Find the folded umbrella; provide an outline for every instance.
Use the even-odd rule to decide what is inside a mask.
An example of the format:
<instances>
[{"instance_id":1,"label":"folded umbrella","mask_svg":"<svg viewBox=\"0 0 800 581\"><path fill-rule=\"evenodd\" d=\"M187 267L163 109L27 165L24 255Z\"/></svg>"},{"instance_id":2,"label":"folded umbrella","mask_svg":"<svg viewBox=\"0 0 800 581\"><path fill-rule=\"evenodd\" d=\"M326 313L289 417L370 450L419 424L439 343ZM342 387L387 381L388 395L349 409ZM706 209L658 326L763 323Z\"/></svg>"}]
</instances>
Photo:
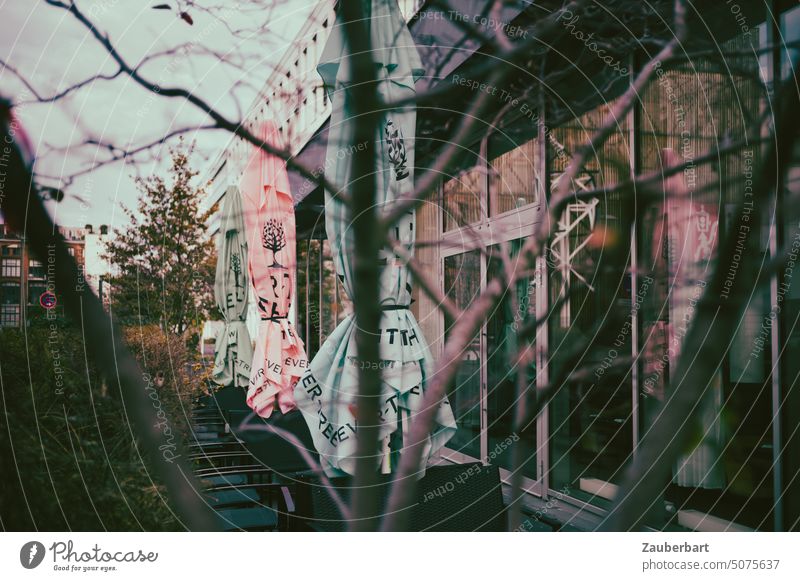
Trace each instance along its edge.
<instances>
[{"instance_id":1,"label":"folded umbrella","mask_svg":"<svg viewBox=\"0 0 800 581\"><path fill-rule=\"evenodd\" d=\"M249 269L261 317L255 349L246 403L261 417L269 417L276 406L284 413L296 408L292 388L308 365L303 343L288 318L296 282L296 235L294 211L285 162L259 148L251 156L240 181L249 255ZM265 122L260 126L259 137L265 142L274 145L279 141L273 122Z\"/></svg>"},{"instance_id":2,"label":"folded umbrella","mask_svg":"<svg viewBox=\"0 0 800 581\"><path fill-rule=\"evenodd\" d=\"M216 338L215 349L215 363L211 378L215 383L221 386L247 387L250 377L252 357L252 348L250 336L246 324L249 280L246 267L248 256L240 196L237 188L232 186L226 190L221 218L221 228L214 291L216 302L225 320L225 325Z\"/></svg>"},{"instance_id":3,"label":"folded umbrella","mask_svg":"<svg viewBox=\"0 0 800 581\"><path fill-rule=\"evenodd\" d=\"M355 415L358 392L358 370L361 365L379 365L382 376L382 390L380 406L380 440L398 434L420 409L424 389L431 372L432 358L421 330L410 309L412 286L408 269L389 249L381 252L380 302L383 309L379 335L380 362L359 361L355 343L355 323L352 314L342 321L324 343L295 389L297 404L305 416L325 471L332 476L354 473L358 431ZM423 72L415 46L395 0L373 0L370 15L371 56L376 65L379 95L385 103L415 96L414 82ZM410 195L414 187L414 145L416 110L413 105L382 110L375 138L375 168L376 204L380 213L388 213L398 197ZM333 108L325 164L326 179L340 187L347 187L350 181L353 144L353 122L345 106L345 94L351 82L351 66L342 22L336 22L317 68L329 91ZM353 242L349 208L338 200L335 192L325 191L326 228L338 276L351 298L353 286ZM443 446L455 432L456 426L449 404L445 398L437 411L436 424L428 441L426 457ZM415 212L408 212L396 225L392 234L409 252L413 252L415 235ZM386 458L376 458L376 467Z\"/></svg>"}]
</instances>

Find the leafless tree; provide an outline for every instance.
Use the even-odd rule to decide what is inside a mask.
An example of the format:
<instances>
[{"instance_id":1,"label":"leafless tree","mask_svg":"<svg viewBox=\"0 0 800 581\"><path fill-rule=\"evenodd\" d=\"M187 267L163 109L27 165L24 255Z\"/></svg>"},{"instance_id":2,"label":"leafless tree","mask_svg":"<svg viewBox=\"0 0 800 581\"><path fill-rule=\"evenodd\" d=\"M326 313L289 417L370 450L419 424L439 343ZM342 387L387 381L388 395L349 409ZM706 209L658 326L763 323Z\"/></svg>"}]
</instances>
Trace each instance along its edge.
<instances>
[{"instance_id":1,"label":"leafless tree","mask_svg":"<svg viewBox=\"0 0 800 581\"><path fill-rule=\"evenodd\" d=\"M408 264L421 290L432 298L452 325L433 376L425 390L423 411L412 420L385 514L380 514L374 463L378 450L380 372L376 366L362 366L359 371L359 433L355 487L363 493L354 496L349 511L353 530L401 530L408 527L408 512L400 510L413 499L425 442L430 434L438 405L454 381L465 351L501 300L548 257L556 226L570 202L617 193L630 204L631 212L621 223L631 226L658 199L677 195L663 184L688 168L689 162L649 172L626 167L622 180L575 191L575 184L652 84L657 83L666 63L684 62L691 69L693 59L709 56L734 66L741 55L692 44L687 23L690 7L682 0L615 12L620 2L552 2L552 13L539 19L521 39L487 32L466 19L453 20L467 32L466 42L479 42L494 57L466 65L462 75L489 87L508 86L524 71L537 71L568 33L563 23L566 15L585 15L585 22L631 30L631 38L616 43L613 37L597 42L608 54L627 55L634 46L644 57L628 79L628 85L610 105L604 120L572 155L546 203L546 215L529 234L519 254L521 266L503 258L500 276L490 279L469 308L461 310L429 278L424 268L393 239L392 229L403 215L431 199L442 176L457 171L464 150L480 136L492 133L494 123L486 123L498 106L488 91L477 91L461 106L461 123L446 125L440 149L426 169L417 173L414 194L398 202L391 213L381 218L375 210L373 137L380 110L410 103L382 103L376 91L365 5L361 2L341 2L339 8L353 60L355 84L347 95L347 105L357 119L353 143L367 143L367 148L354 148L352 184L332 184L312 168L304 167L287 151L260 140L241 119L229 118L190 89L151 81L142 70L150 58L175 55L176 48L131 65L111 40L73 0L46 0L51 7L68 12L108 54L118 69L110 74L99 74L47 96L10 63L2 63L40 103L60 101L92 84L124 76L159 98L184 101L207 116L206 124L165 132L150 143L131 147L90 137L78 145L105 150L109 156L70 176L54 176L64 188L74 177L146 152L174 136L199 129L225 131L286 160L289 166L325 188L337 192L350 209L356 249L354 303L358 354L364 362L381 359L376 341L381 314L379 302L379 254L386 246ZM674 394L664 405L630 467L604 526L613 530L637 529L662 490L665 477L689 438L690 424L682 420L696 415L701 395L724 353L725 345L747 300L744 286L770 279L754 270L755 256L745 255L737 284L724 312L716 299L734 254L734 232L719 247L716 269L689 330L675 373ZM765 149L757 191L762 198L758 208L768 207L789 166L798 124L797 87L789 83L775 96L776 109L764 118L748 119L748 140L713 144L691 160L695 166L716 164L754 144ZM508 358L516 390L513 431L529 435L535 419L558 391L581 380L590 371L579 363L581 354L591 347L591 338L574 350L540 387L529 389L522 372L533 357L533 342L546 319L525 320L517 332L517 351ZM145 393L137 386L138 371L98 303L71 297L67 306L98 333L86 335L99 360L116 361L121 385L132 395ZM32 198L36 210L41 205L29 179L17 179L2 210L18 228L26 229L23 199ZM514 444L510 520L512 530L521 523L521 466L531 452L524 442ZM412 99L420 108L442 106L460 95L457 83L440 83ZM185 514L201 515L174 466L163 466L164 474ZM270 220L262 234L263 246L275 254L287 244L282 225ZM27 230L32 240L52 227L42 210L35 211L35 224L28 217ZM166 8L190 25L192 10L200 10L198 3L165 3ZM579 94L563 97L561 112L568 119L573 110L587 109ZM76 272L61 243L65 266L58 283L68 289ZM573 71L551 71L538 82L555 86ZM392 153L397 172L404 171L405 153L394 139ZM499 17L503 1L488 0L482 15ZM148 405L137 400L135 409L146 434ZM595 336L618 322L610 316L596 325ZM625 271L624 255L614 256L613 268ZM186 521L199 529L210 524L200 518ZM451 11L446 1L438 0L430 4ZM539 126L540 139L547 139L548 128ZM219 14L219 7L204 7L204 11ZM635 365L629 360L619 360L619 365ZM197 44L186 50L203 51ZM789 204L796 213L797 199Z\"/></svg>"}]
</instances>

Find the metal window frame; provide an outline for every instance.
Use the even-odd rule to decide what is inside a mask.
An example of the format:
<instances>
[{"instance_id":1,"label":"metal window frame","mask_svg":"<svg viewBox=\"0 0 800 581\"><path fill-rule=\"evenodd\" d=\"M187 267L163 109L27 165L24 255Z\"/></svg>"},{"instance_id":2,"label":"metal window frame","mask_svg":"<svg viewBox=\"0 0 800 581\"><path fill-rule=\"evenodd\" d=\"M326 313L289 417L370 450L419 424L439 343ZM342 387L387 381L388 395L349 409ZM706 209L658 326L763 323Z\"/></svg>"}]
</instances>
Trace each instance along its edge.
<instances>
[{"instance_id":1,"label":"metal window frame","mask_svg":"<svg viewBox=\"0 0 800 581\"><path fill-rule=\"evenodd\" d=\"M490 215L486 210L497 206L490 198L491 191L488 185L488 171L485 172L486 194L483 198L482 217L480 221L467 227L444 232L442 211L437 212L442 239L438 259L440 288L444 288L444 261L446 257L522 237L529 233L524 230L533 225L550 195L549 179L541 180L541 204L533 204L497 215ZM773 450L773 478L774 530L779 531L784 526L781 498L782 491L781 424L780 409L782 377L779 358L783 323L779 319L772 328L772 410L774 419L772 428ZM551 489L549 479L550 458L549 451L549 404L536 419L537 480L523 477L523 491L545 499L557 494L566 502L579 510L602 516L608 514L606 510L570 495ZM631 370L632 437L632 455L637 457L642 425L639 401L641 353L638 310L632 305L632 338L631 355L635 363ZM641 104L636 104L628 114L629 152L630 170L635 173L641 166L640 154ZM549 364L547 360L549 325L541 325L537 331L536 342L537 386L545 385L549 378ZM630 233L630 254L628 266L631 270L631 293L633 301L637 295L639 280L638 221L634 220ZM484 443L488 414L485 404L486 377L486 322L481 329L482 387L481 415L482 455L486 459L486 447ZM546 176L550 161L546 143L547 111L542 111L537 145L541 147L536 174ZM767 16L768 43L780 35L780 18L786 10L780 10L777 0L772 0L766 8ZM440 457L453 462L465 462L481 460L445 447ZM536 318L546 315L549 307L549 292L536 292ZM539 257L536 268L537 290L548 278L548 268L545 258ZM780 228L773 228L769 238L770 252L773 256L778 250L777 241L785 235ZM780 78L781 61L771 54L769 69L774 78ZM777 273L770 280L770 298L773 305L777 299ZM487 170L486 139L481 142L480 167ZM465 236L466 229L472 229L482 237L481 245ZM486 263L482 253L481 264L481 290L485 289ZM632 82L636 56L631 55L630 82ZM501 468L501 478L507 479L511 473ZM510 219L519 225L506 230ZM443 192L441 184L438 190L441 205Z\"/></svg>"},{"instance_id":2,"label":"metal window frame","mask_svg":"<svg viewBox=\"0 0 800 581\"><path fill-rule=\"evenodd\" d=\"M438 259L439 269L438 276L440 288L444 289L444 262L446 258L456 255L525 237L530 234L530 229L542 216L548 194L546 178L537 179L537 187L543 188L538 197L539 203L530 204L518 209L496 214L489 211L497 206L489 185L488 136L480 142L478 165L474 166L482 173L482 180L485 195L481 196L481 219L469 225L444 231L443 181L438 187L440 211L437 212L442 241L440 246ZM480 340L481 374L480 385L480 459L446 447L441 450L441 458L456 462L485 461L488 457L488 368L487 321L483 322L479 335ZM547 433L547 406L536 419L536 429L537 479L522 476L522 487L524 491L547 499L547 439L542 437ZM544 177L547 164L547 150L543 125L539 125L536 145L541 148L537 157L535 175ZM546 370L542 373L540 365L547 365L546 358L541 357L542 348L538 346L543 329L544 353L546 349L547 326L543 325L537 333L537 385L541 385L540 377L546 377ZM548 296L546 292L537 292L535 310L537 318L546 313ZM487 280L487 264L485 252L480 253L480 278L481 292L485 291ZM536 270L537 281L547 280L542 272L546 267L545 259L538 259ZM501 468L501 478L509 479L511 472ZM440 310L438 314L443 329L443 314Z\"/></svg>"}]
</instances>

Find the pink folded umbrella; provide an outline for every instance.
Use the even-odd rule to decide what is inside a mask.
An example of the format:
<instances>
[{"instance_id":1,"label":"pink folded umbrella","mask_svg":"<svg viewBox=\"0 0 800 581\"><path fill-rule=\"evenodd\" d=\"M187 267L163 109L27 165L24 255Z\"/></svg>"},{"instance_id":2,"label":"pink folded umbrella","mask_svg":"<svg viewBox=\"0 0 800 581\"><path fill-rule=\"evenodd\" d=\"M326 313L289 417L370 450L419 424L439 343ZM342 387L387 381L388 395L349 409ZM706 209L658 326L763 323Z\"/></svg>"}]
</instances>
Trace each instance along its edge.
<instances>
[{"instance_id":1,"label":"pink folded umbrella","mask_svg":"<svg viewBox=\"0 0 800 581\"><path fill-rule=\"evenodd\" d=\"M246 403L261 417L269 417L277 405L283 414L295 408L293 389L300 376L309 366L303 343L296 333L288 317L294 294L296 271L296 235L294 211L285 162L277 157L257 148L251 156L240 181L249 256L249 270L261 318L254 354ZM268 144L278 143L276 128L272 122L265 122L260 126L259 137Z\"/></svg>"}]
</instances>

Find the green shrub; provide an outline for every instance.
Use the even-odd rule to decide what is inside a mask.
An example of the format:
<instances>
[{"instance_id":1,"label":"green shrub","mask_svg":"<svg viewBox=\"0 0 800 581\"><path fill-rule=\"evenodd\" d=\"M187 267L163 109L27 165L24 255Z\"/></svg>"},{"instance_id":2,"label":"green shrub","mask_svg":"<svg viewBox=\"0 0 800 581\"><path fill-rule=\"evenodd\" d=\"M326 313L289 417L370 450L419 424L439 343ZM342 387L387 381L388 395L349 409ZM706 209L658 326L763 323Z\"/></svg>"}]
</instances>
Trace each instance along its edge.
<instances>
[{"instance_id":1,"label":"green shrub","mask_svg":"<svg viewBox=\"0 0 800 581\"><path fill-rule=\"evenodd\" d=\"M52 327L39 325L23 330L4 330L0 332L0 470L4 478L0 490L0 516L3 528L9 530L175 530L183 528L167 502L164 488L148 468L115 382L103 381L85 351L80 331L62 323L55 323ZM125 338L148 374L164 371L165 383L159 391L159 398L178 437L184 433L193 389L193 377L189 354L180 337L166 337L155 327L125 330Z\"/></svg>"}]
</instances>

